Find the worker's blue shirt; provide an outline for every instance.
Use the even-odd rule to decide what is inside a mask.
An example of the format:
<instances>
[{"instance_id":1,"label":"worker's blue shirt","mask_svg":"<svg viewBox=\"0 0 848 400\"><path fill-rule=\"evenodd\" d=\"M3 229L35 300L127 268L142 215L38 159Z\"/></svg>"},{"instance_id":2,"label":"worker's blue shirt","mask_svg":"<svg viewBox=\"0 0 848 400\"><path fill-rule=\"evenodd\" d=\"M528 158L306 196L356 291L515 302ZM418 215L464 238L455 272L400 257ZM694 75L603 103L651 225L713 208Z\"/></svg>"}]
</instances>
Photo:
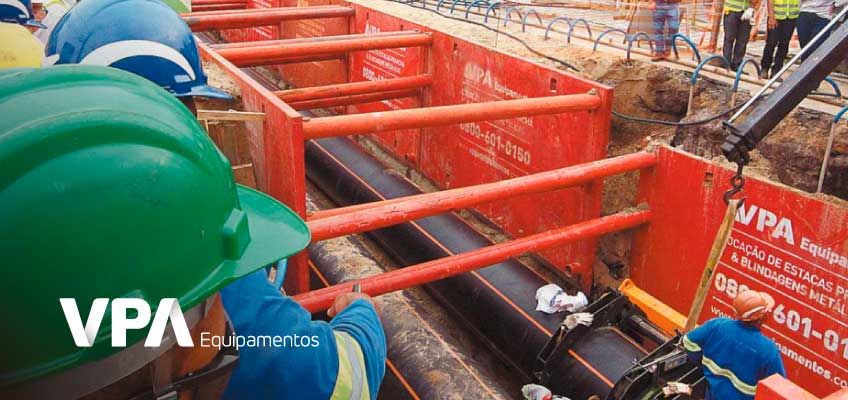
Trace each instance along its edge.
<instances>
[{"instance_id":1,"label":"worker's blue shirt","mask_svg":"<svg viewBox=\"0 0 848 400\"><path fill-rule=\"evenodd\" d=\"M278 399L317 400L338 399L375 400L385 372L386 340L379 318L371 304L363 300L356 300L329 322L312 321L310 313L290 298L283 295L268 282L264 269L236 281L220 291L224 307L233 325L236 335L247 337L254 336L281 336L284 346L239 347L239 363L227 386L225 399Z\"/></svg>"},{"instance_id":2,"label":"worker's blue shirt","mask_svg":"<svg viewBox=\"0 0 848 400\"><path fill-rule=\"evenodd\" d=\"M690 359L703 365L704 374L709 385L706 400L753 400L758 381L774 374L786 375L779 350L774 342L762 334L759 328L729 318L715 318L690 332L683 338L684 346L689 353Z\"/></svg>"}]
</instances>

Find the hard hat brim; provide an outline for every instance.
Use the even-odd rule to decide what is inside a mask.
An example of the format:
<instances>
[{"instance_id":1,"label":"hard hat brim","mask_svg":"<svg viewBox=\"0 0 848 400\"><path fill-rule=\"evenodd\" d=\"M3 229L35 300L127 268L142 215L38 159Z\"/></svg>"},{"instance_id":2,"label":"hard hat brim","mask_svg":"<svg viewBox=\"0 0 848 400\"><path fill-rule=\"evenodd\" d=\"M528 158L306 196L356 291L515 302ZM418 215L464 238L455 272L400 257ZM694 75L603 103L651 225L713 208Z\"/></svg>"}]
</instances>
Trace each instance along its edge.
<instances>
[{"instance_id":1,"label":"hard hat brim","mask_svg":"<svg viewBox=\"0 0 848 400\"><path fill-rule=\"evenodd\" d=\"M244 276L268 265L302 251L311 242L311 234L305 222L292 210L280 202L265 194L245 186L237 185L237 192L242 209L247 215L251 240L238 262L234 275L238 277Z\"/></svg>"},{"instance_id":2,"label":"hard hat brim","mask_svg":"<svg viewBox=\"0 0 848 400\"><path fill-rule=\"evenodd\" d=\"M195 97L203 97L208 98L228 100L232 100L232 96L226 92L207 85L203 85L201 86L193 87L188 92L175 94L179 97L186 97L190 96Z\"/></svg>"},{"instance_id":3,"label":"hard hat brim","mask_svg":"<svg viewBox=\"0 0 848 400\"><path fill-rule=\"evenodd\" d=\"M31 20L27 21L23 24L24 26L35 27L41 29L48 29L48 27L40 22L34 20Z\"/></svg>"},{"instance_id":4,"label":"hard hat brim","mask_svg":"<svg viewBox=\"0 0 848 400\"><path fill-rule=\"evenodd\" d=\"M774 298L772 296L765 292L759 292L760 296L762 297L766 304L766 310L771 311L774 307L776 303Z\"/></svg>"}]
</instances>

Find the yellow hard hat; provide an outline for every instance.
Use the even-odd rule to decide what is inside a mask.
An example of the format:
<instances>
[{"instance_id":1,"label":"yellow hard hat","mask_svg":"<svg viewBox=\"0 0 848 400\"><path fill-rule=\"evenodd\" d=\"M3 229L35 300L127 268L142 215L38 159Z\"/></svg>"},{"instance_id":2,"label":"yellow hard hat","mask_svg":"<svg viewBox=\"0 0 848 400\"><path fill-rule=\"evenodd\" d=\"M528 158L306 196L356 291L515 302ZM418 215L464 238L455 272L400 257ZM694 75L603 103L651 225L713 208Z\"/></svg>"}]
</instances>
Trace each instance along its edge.
<instances>
[{"instance_id":1,"label":"yellow hard hat","mask_svg":"<svg viewBox=\"0 0 848 400\"><path fill-rule=\"evenodd\" d=\"M0 23L0 69L12 68L35 67L41 67L44 50L41 42L32 35L28 29L21 25L9 23Z\"/></svg>"}]
</instances>

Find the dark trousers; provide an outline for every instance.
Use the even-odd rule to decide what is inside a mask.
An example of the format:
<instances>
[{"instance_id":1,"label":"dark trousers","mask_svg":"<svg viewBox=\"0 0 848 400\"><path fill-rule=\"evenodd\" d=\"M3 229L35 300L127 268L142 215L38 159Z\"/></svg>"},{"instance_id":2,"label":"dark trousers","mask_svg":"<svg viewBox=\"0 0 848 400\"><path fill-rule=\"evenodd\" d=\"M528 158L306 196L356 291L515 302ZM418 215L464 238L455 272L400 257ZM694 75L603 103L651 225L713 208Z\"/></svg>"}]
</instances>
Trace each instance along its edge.
<instances>
[{"instance_id":1,"label":"dark trousers","mask_svg":"<svg viewBox=\"0 0 848 400\"><path fill-rule=\"evenodd\" d=\"M788 48L796 27L796 19L786 19L777 21L777 26L773 29L768 30L766 43L761 64L762 70L767 76L771 77L781 70L788 53Z\"/></svg>"},{"instance_id":2,"label":"dark trousers","mask_svg":"<svg viewBox=\"0 0 848 400\"><path fill-rule=\"evenodd\" d=\"M805 12L801 12L797 21L798 36L800 44L802 48L806 47L818 33L822 31L829 22L829 19L821 17L814 13ZM824 41L824 37L809 51L805 54L807 55L802 58L805 59Z\"/></svg>"},{"instance_id":3,"label":"dark trousers","mask_svg":"<svg viewBox=\"0 0 848 400\"><path fill-rule=\"evenodd\" d=\"M653 13L653 22L655 49L655 53L659 55L665 55L671 51L672 42L671 38L674 34L678 33L680 20L680 13L678 3L668 3L661 1L656 1L656 8Z\"/></svg>"},{"instance_id":4,"label":"dark trousers","mask_svg":"<svg viewBox=\"0 0 848 400\"><path fill-rule=\"evenodd\" d=\"M724 15L724 30L723 55L730 63L731 70L736 71L743 60L745 55L750 33L752 28L750 22L741 20L742 12L731 12Z\"/></svg>"}]
</instances>

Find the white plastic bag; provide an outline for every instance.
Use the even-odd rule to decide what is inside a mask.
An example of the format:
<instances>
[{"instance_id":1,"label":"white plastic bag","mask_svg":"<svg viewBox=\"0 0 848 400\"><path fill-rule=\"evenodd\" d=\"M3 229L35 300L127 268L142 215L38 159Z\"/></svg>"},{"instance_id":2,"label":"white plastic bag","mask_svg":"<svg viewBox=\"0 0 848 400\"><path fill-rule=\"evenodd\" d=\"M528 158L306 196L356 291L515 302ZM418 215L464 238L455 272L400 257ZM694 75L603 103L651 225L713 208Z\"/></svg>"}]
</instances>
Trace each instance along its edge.
<instances>
[{"instance_id":1,"label":"white plastic bag","mask_svg":"<svg viewBox=\"0 0 848 400\"><path fill-rule=\"evenodd\" d=\"M548 284L538 289L536 293L537 304L536 311L541 311L548 314L552 314L565 311L572 312L576 311L588 305L588 300L584 293L578 292L575 296L571 296L566 293L556 284Z\"/></svg>"}]
</instances>

